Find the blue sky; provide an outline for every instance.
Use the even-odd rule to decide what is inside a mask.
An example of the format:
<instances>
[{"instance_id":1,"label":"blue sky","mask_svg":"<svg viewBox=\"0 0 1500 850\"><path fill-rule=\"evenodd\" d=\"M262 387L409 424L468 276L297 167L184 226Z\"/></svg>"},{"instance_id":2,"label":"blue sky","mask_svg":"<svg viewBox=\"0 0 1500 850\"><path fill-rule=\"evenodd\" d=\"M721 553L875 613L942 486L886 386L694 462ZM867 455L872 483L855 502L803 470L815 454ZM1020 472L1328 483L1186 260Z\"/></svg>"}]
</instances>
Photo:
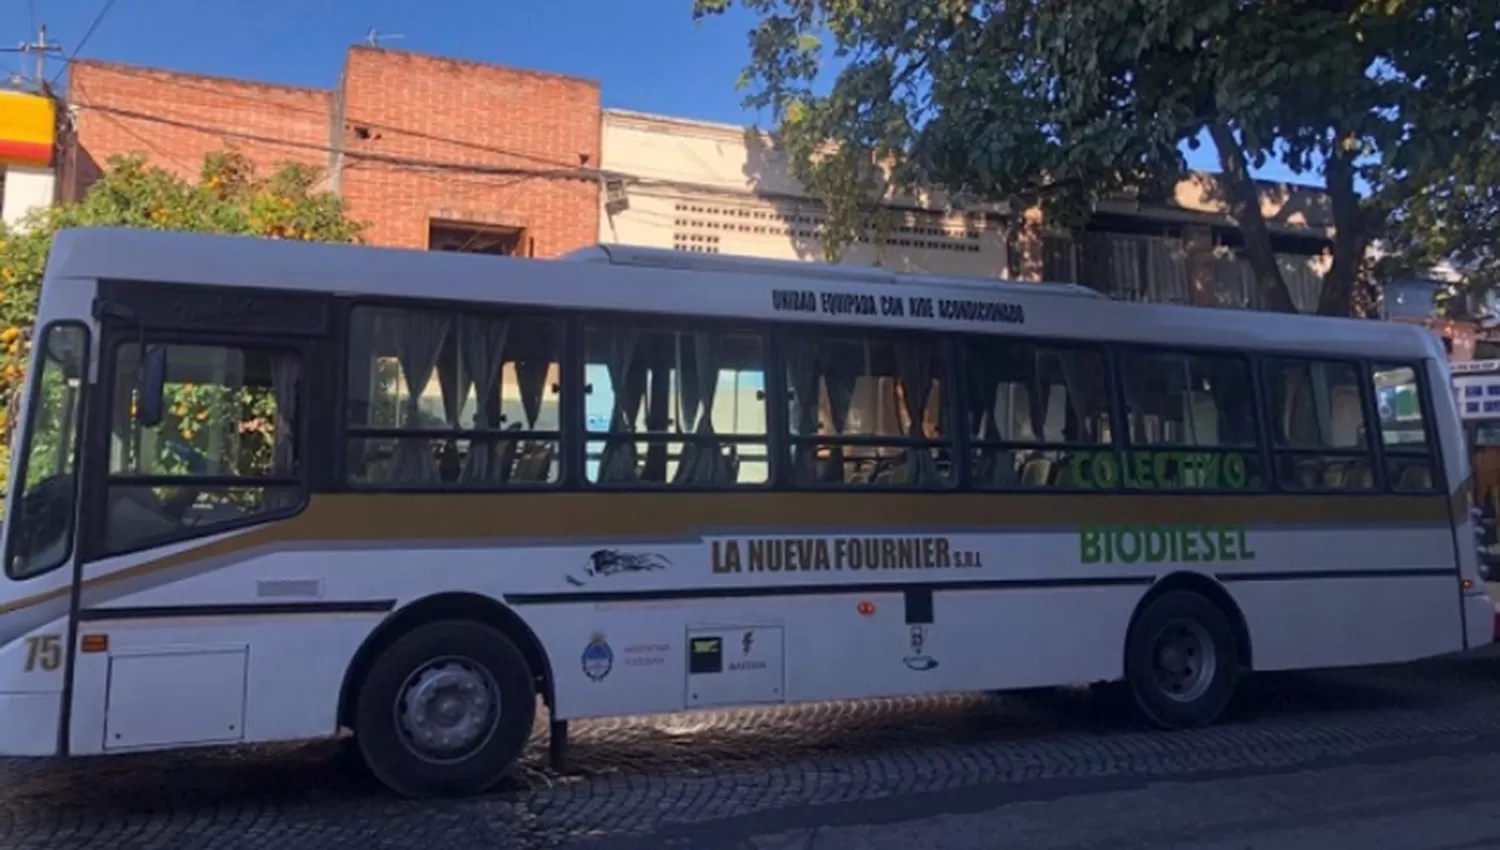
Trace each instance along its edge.
<instances>
[{"instance_id":1,"label":"blue sky","mask_svg":"<svg viewBox=\"0 0 1500 850\"><path fill-rule=\"evenodd\" d=\"M768 117L743 109L734 82L747 57L745 35L754 19L738 11L694 25L690 0L431 0L426 3L368 0L116 0L82 49L81 56L177 70L296 85L331 87L336 81L346 48L371 29L404 37L384 42L390 47L598 79L606 106L733 123L768 123ZM10 46L33 37L32 16L48 25L50 35L71 55L105 4L105 0L0 0L0 43ZM1216 169L1211 146L1189 155L1194 167ZM20 62L16 54L0 54L0 79ZM1286 170L1272 167L1262 176L1287 180Z\"/></svg>"}]
</instances>

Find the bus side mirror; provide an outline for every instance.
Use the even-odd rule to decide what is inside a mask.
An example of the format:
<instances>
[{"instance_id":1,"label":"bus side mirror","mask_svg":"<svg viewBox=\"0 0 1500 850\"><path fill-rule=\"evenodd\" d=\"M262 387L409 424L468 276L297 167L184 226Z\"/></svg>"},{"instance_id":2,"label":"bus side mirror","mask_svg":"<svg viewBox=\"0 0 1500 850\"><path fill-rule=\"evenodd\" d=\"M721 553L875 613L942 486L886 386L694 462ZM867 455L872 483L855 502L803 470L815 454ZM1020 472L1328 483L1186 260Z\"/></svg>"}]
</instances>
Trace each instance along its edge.
<instances>
[{"instance_id":1,"label":"bus side mirror","mask_svg":"<svg viewBox=\"0 0 1500 850\"><path fill-rule=\"evenodd\" d=\"M164 417L164 388L166 373L166 349L161 346L152 346L146 350L141 363L137 393L136 420L143 427L154 427L160 424Z\"/></svg>"}]
</instances>

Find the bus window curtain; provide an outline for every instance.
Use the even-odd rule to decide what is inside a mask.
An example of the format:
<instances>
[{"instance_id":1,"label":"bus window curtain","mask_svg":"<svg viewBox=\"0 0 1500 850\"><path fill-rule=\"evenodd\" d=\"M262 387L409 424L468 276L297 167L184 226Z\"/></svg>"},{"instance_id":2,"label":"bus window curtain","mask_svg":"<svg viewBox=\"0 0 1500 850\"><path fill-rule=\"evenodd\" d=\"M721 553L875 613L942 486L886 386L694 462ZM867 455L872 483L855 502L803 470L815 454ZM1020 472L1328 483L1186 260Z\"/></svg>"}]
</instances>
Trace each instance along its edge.
<instances>
[{"instance_id":1,"label":"bus window curtain","mask_svg":"<svg viewBox=\"0 0 1500 850\"><path fill-rule=\"evenodd\" d=\"M824 385L828 394L830 416L833 433L839 436L845 436L856 386L860 375L852 371L830 368L824 371ZM848 477L845 467L845 447L836 443L831 447L830 456L823 470L823 480L827 483L844 483ZM868 342L864 347L868 363ZM866 367L863 371L868 375L870 370ZM876 395L872 390L871 399L875 399ZM871 377L871 385L876 385Z\"/></svg>"},{"instance_id":2,"label":"bus window curtain","mask_svg":"<svg viewBox=\"0 0 1500 850\"><path fill-rule=\"evenodd\" d=\"M640 338L639 332L631 329L614 328L608 331L609 349L606 366L614 393L608 439L601 456L598 476L601 482L621 483L634 481L637 475L638 451L634 440L624 439L634 433L635 425L646 390L645 371L636 361Z\"/></svg>"},{"instance_id":3,"label":"bus window curtain","mask_svg":"<svg viewBox=\"0 0 1500 850\"><path fill-rule=\"evenodd\" d=\"M927 345L896 345L896 367L901 386L907 422L906 436L912 439L926 439L924 428L925 413L932 395L937 357L934 347ZM907 449L905 484L921 486L941 482L942 473L928 446L912 446Z\"/></svg>"},{"instance_id":4,"label":"bus window curtain","mask_svg":"<svg viewBox=\"0 0 1500 850\"><path fill-rule=\"evenodd\" d=\"M501 424L493 401L499 398L503 385L504 352L508 336L509 322L502 319L466 317L461 317L459 327L464 366L472 379L476 398L474 421L475 431L497 430ZM504 483L509 474L508 463L511 445L510 441L498 442L485 438L472 440L459 475L459 482L474 485L492 485Z\"/></svg>"},{"instance_id":5,"label":"bus window curtain","mask_svg":"<svg viewBox=\"0 0 1500 850\"><path fill-rule=\"evenodd\" d=\"M786 356L787 382L791 390L791 418L794 434L799 437L814 437L819 431L818 416L819 408L817 346L813 339L802 336L793 336L788 341ZM792 465L793 481L802 484L812 483L816 477L817 446L811 443L796 443L792 448Z\"/></svg>"},{"instance_id":6,"label":"bus window curtain","mask_svg":"<svg viewBox=\"0 0 1500 850\"><path fill-rule=\"evenodd\" d=\"M273 395L276 407L274 422L273 474L279 477L291 477L297 474L296 440L298 436L296 429L299 412L298 406L300 383L300 361L293 355L277 355L273 362Z\"/></svg>"},{"instance_id":7,"label":"bus window curtain","mask_svg":"<svg viewBox=\"0 0 1500 850\"><path fill-rule=\"evenodd\" d=\"M402 313L395 336L396 353L405 381L407 396L404 403L401 427L415 430L420 428L420 403L422 394L433 374L450 328L450 319L445 316L415 312ZM397 440L390 477L393 484L418 486L437 483L440 479L440 470L425 438L414 437Z\"/></svg>"},{"instance_id":8,"label":"bus window curtain","mask_svg":"<svg viewBox=\"0 0 1500 850\"><path fill-rule=\"evenodd\" d=\"M712 416L718 380L719 366L713 336L707 332L696 332L691 335L693 357L688 361L681 356L681 336L679 336L679 423L690 424L691 432L699 439L685 445L674 481L686 484L716 484L729 483L729 469L713 427Z\"/></svg>"}]
</instances>

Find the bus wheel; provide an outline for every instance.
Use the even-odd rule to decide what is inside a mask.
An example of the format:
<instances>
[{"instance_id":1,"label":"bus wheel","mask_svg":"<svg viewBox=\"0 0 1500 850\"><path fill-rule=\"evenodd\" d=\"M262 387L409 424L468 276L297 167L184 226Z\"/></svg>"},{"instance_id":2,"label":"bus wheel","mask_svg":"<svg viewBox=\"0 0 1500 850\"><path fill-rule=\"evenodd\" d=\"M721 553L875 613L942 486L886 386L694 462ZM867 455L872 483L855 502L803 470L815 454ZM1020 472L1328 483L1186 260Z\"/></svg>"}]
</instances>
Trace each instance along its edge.
<instances>
[{"instance_id":1,"label":"bus wheel","mask_svg":"<svg viewBox=\"0 0 1500 850\"><path fill-rule=\"evenodd\" d=\"M1166 729L1207 725L1217 719L1232 699L1238 680L1238 657L1233 628L1223 609L1200 594L1173 590L1153 600L1137 615L1128 633L1126 652L1126 681L1138 708L1151 722Z\"/></svg>"},{"instance_id":2,"label":"bus wheel","mask_svg":"<svg viewBox=\"0 0 1500 850\"><path fill-rule=\"evenodd\" d=\"M494 785L514 763L531 737L536 712L534 679L522 654L510 640L496 630L474 622L455 620L425 624L398 638L377 657L359 688L353 725L359 748L372 773L390 789L408 797L457 796L479 793Z\"/></svg>"}]
</instances>

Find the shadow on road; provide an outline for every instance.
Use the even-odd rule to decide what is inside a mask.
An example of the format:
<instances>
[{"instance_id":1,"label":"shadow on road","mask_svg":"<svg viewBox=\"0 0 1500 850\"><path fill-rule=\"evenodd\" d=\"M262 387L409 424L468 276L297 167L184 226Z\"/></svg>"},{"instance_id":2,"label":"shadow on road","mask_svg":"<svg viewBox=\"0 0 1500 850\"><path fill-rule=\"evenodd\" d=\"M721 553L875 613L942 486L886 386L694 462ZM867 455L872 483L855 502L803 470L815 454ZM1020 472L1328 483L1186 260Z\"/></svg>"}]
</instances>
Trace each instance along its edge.
<instances>
[{"instance_id":1,"label":"shadow on road","mask_svg":"<svg viewBox=\"0 0 1500 850\"><path fill-rule=\"evenodd\" d=\"M498 799L603 779L669 775L691 777L843 755L872 757L910 748L1032 743L1054 737L1134 735L1144 729L1118 692L1096 694L1085 688L1062 688L1013 693L874 700L575 723L569 771L557 775L545 765L545 739L535 739L519 770L493 795ZM307 744L128 756L60 762L14 761L0 764L0 822L0 835L22 820L73 817L144 817L195 810L212 811L218 817L246 807L293 809L349 803L405 806L389 798L358 765L351 740ZM1226 724L1295 723L1300 719L1436 706L1455 699L1455 687L1431 687L1434 674L1461 683L1458 692L1489 698L1500 696L1500 663L1467 659L1433 661L1420 670L1402 667L1355 671L1262 675L1249 679Z\"/></svg>"}]
</instances>

